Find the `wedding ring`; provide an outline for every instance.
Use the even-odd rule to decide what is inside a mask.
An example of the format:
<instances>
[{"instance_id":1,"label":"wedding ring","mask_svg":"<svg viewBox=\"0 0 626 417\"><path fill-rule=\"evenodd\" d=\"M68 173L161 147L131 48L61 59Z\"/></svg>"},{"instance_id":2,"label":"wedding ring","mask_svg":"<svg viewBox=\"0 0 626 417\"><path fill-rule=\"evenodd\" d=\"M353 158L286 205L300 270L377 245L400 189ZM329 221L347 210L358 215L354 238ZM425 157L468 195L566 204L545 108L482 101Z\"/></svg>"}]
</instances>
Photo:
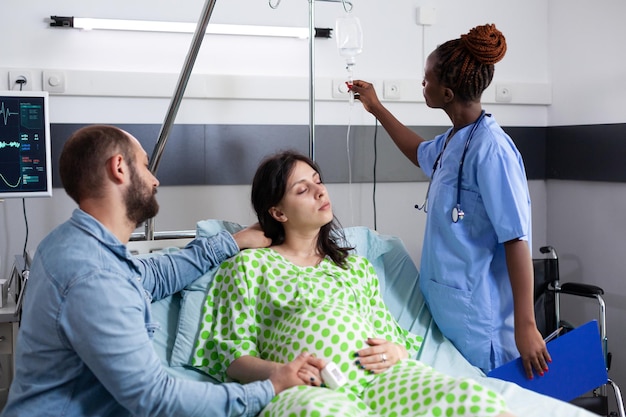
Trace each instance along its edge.
<instances>
[{"instance_id":1,"label":"wedding ring","mask_svg":"<svg viewBox=\"0 0 626 417\"><path fill-rule=\"evenodd\" d=\"M381 360L383 363L387 361L387 357L385 353L382 353L381 356Z\"/></svg>"}]
</instances>

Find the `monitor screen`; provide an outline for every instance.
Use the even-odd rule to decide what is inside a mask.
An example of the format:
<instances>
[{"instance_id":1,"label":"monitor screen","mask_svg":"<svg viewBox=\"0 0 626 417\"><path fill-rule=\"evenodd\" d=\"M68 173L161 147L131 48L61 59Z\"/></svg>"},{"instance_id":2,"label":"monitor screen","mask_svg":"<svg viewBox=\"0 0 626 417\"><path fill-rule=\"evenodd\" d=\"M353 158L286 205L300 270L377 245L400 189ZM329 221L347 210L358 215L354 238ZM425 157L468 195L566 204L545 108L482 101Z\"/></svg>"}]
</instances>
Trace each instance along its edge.
<instances>
[{"instance_id":1,"label":"monitor screen","mask_svg":"<svg viewBox=\"0 0 626 417\"><path fill-rule=\"evenodd\" d=\"M50 197L52 193L52 171L50 153L50 126L48 114L48 93L44 91L0 91L0 198Z\"/></svg>"}]
</instances>

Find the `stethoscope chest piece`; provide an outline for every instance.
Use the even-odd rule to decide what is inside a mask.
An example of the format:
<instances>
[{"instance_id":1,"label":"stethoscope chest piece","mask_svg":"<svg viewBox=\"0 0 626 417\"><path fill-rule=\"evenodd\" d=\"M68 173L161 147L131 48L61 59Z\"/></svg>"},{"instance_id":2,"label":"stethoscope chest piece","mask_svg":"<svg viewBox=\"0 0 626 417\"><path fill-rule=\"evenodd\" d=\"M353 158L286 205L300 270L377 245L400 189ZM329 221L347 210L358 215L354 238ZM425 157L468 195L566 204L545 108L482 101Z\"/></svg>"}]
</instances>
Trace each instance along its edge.
<instances>
[{"instance_id":1,"label":"stethoscope chest piece","mask_svg":"<svg viewBox=\"0 0 626 417\"><path fill-rule=\"evenodd\" d=\"M460 204L457 204L452 210L451 214L452 220L453 223L457 223L459 220L463 220L464 216L464 211L460 208Z\"/></svg>"}]
</instances>

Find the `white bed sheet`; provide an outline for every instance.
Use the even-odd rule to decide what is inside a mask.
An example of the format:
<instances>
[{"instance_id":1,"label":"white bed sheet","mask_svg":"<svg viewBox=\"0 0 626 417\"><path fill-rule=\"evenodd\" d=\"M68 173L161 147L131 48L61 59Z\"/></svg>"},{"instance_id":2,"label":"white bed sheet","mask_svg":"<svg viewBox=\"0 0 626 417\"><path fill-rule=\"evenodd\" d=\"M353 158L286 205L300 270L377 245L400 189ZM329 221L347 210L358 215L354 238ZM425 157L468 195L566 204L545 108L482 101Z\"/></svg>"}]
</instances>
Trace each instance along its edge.
<instances>
[{"instance_id":1,"label":"white bed sheet","mask_svg":"<svg viewBox=\"0 0 626 417\"><path fill-rule=\"evenodd\" d=\"M503 395L513 413L519 417L593 417L597 415L570 404L522 388L515 384L487 377L477 368L469 364L451 342L442 335L425 304L418 286L419 274L402 242L397 237L380 235L364 227L345 228L347 238L356 248L356 252L368 257L378 271L384 298L391 311L402 326L412 332L424 336L424 342L417 358L448 375L470 377L494 389ZM189 331L199 322L200 314L197 308L204 298L204 288L210 281L210 273L199 280L192 288L152 304L153 316L161 325L161 330L155 335L154 346L164 365L171 374L178 377L215 383L216 381L194 369L186 367L184 363L190 353L195 335ZM242 226L233 223L214 220L209 220L198 223L198 235L209 235L225 229L231 232ZM168 247L167 251L176 250Z\"/></svg>"}]
</instances>

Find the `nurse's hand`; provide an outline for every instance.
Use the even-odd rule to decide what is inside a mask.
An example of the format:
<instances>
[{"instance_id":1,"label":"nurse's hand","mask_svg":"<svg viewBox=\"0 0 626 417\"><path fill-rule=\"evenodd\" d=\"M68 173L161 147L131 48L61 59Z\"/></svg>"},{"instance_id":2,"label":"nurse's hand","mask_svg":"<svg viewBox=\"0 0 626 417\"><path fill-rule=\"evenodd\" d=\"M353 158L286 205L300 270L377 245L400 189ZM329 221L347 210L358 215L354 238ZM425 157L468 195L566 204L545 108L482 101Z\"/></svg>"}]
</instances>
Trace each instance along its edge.
<instances>
[{"instance_id":1,"label":"nurse's hand","mask_svg":"<svg viewBox=\"0 0 626 417\"><path fill-rule=\"evenodd\" d=\"M250 248L255 248L268 247L271 243L271 239L267 238L261 228L258 222L233 234L233 237L238 246L240 250Z\"/></svg>"},{"instance_id":2,"label":"nurse's hand","mask_svg":"<svg viewBox=\"0 0 626 417\"><path fill-rule=\"evenodd\" d=\"M365 110L371 113L374 113L376 108L382 106L381 102L378 98L374 87L372 84L362 80L355 80L351 89L355 94L355 98L361 101Z\"/></svg>"},{"instance_id":3,"label":"nurse's hand","mask_svg":"<svg viewBox=\"0 0 626 417\"><path fill-rule=\"evenodd\" d=\"M521 357L526 374L529 379L533 379L533 369L539 376L543 376L548 370L548 363L552 362L542 336L535 326L529 326L524 327L520 326L515 328L515 332L516 344Z\"/></svg>"}]
</instances>

